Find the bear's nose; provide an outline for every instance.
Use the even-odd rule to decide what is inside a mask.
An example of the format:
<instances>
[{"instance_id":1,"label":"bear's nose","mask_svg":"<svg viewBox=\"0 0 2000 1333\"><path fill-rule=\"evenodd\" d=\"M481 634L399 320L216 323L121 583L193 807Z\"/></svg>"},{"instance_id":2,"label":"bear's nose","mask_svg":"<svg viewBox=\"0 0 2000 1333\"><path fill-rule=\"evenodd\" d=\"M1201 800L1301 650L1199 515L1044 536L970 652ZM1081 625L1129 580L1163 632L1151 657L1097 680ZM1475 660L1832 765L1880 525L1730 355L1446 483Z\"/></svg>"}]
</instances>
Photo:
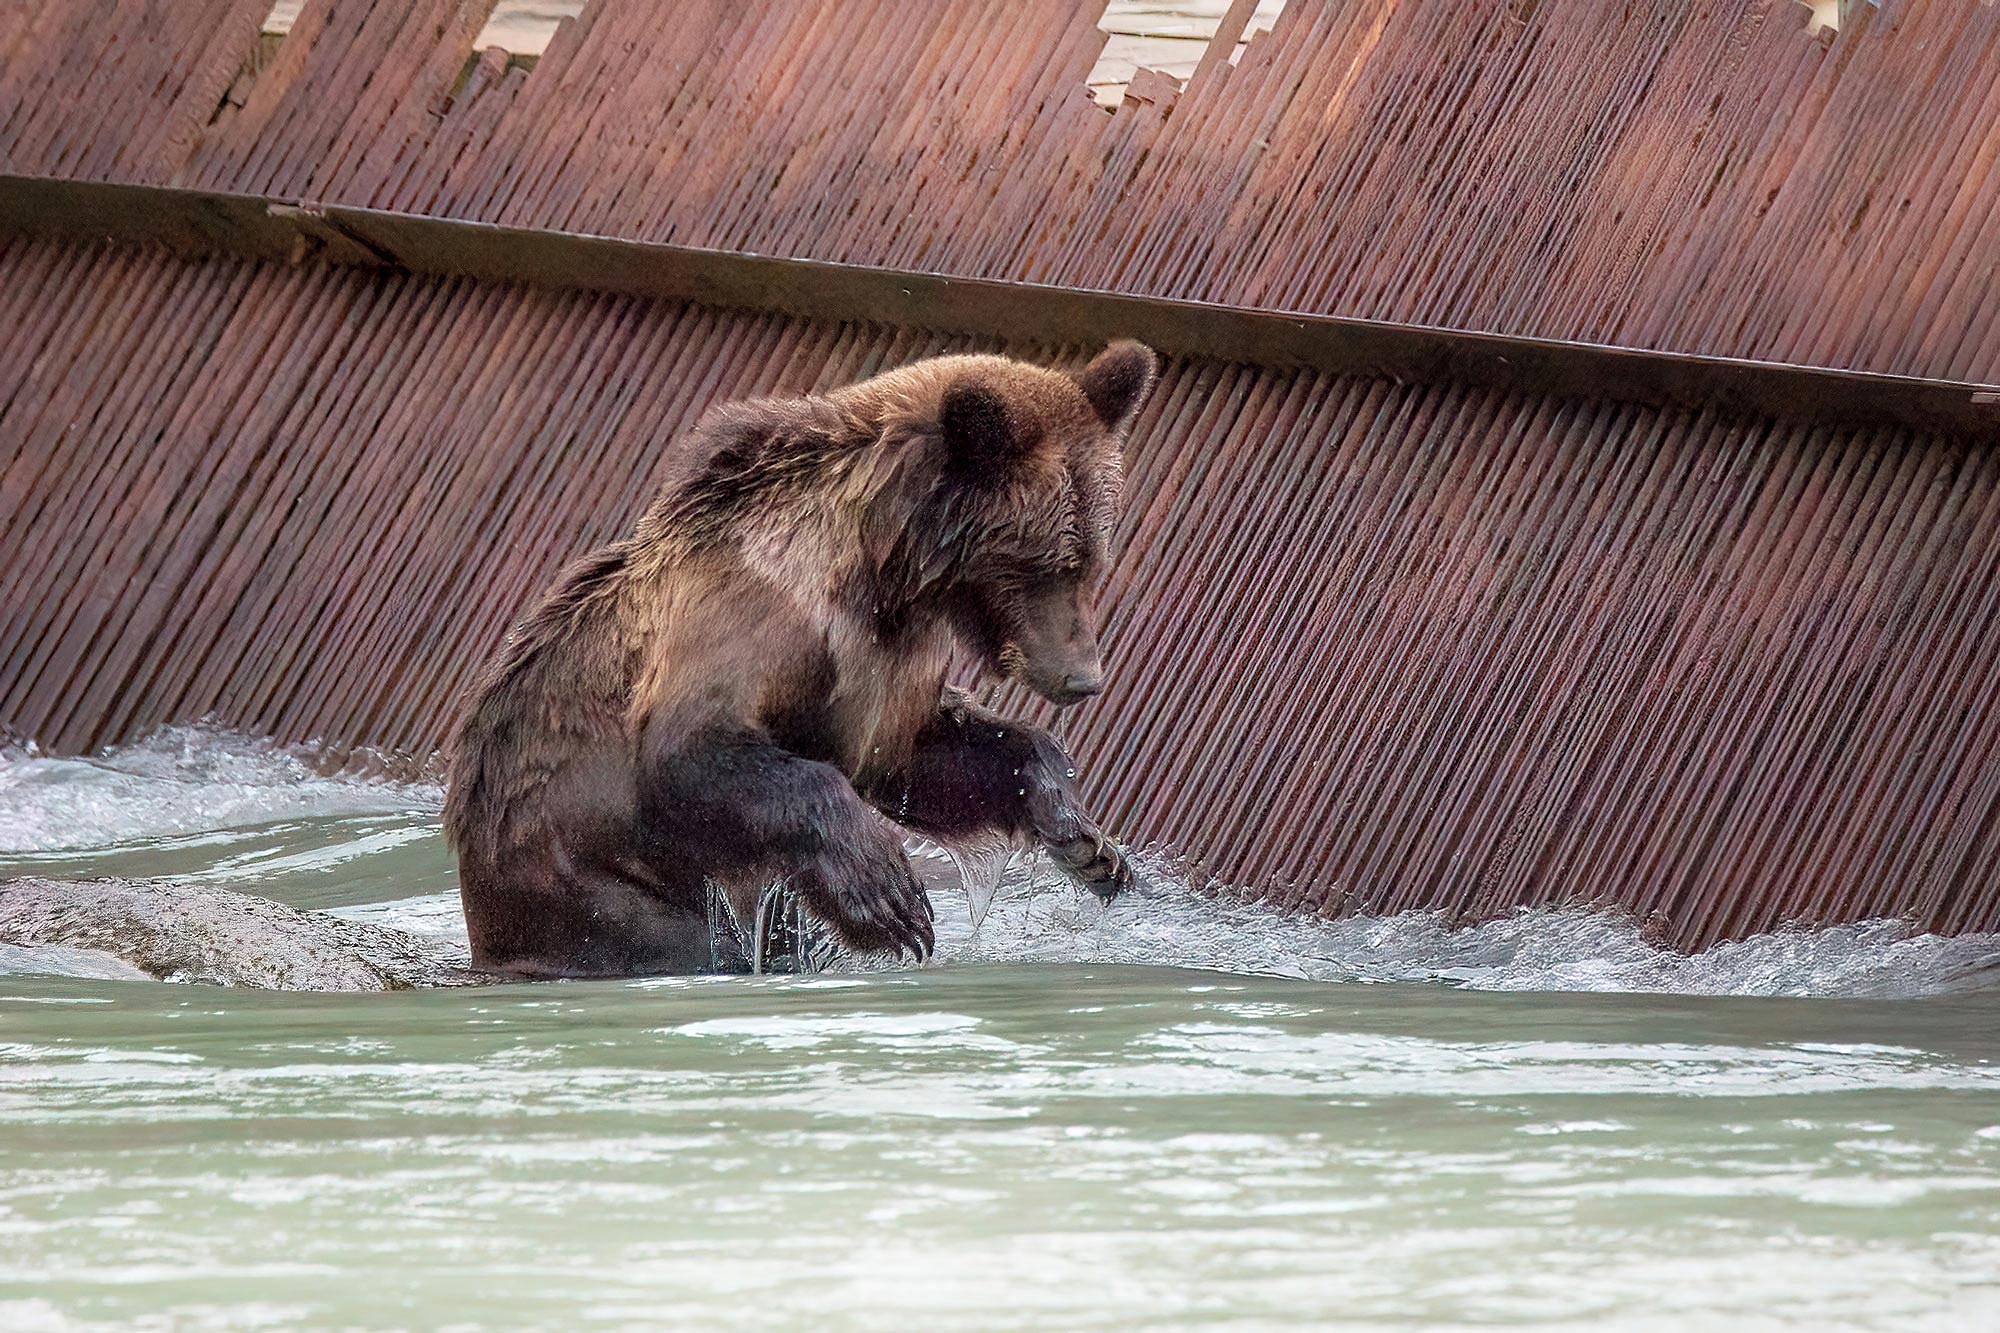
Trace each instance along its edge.
<instances>
[{"instance_id":1,"label":"bear's nose","mask_svg":"<svg viewBox=\"0 0 2000 1333\"><path fill-rule=\"evenodd\" d=\"M1064 676L1062 682L1063 693L1073 700L1080 700L1100 693L1104 687L1104 678L1101 672L1072 671Z\"/></svg>"}]
</instances>

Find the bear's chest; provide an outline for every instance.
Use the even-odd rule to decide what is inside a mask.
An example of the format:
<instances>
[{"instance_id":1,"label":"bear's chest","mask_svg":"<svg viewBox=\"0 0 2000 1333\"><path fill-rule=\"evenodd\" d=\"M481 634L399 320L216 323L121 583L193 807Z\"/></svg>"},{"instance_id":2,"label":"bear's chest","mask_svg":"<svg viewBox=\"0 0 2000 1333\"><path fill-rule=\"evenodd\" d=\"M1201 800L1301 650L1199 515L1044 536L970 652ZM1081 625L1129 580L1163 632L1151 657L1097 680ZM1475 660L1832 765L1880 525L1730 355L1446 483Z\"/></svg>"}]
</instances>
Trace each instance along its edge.
<instances>
[{"instance_id":1,"label":"bear's chest","mask_svg":"<svg viewBox=\"0 0 2000 1333\"><path fill-rule=\"evenodd\" d=\"M906 760L917 734L939 706L945 671L945 653L931 642L884 644L830 634L818 649L783 674L788 678L766 696L761 721L776 742L795 754L833 764L851 778L897 769Z\"/></svg>"}]
</instances>

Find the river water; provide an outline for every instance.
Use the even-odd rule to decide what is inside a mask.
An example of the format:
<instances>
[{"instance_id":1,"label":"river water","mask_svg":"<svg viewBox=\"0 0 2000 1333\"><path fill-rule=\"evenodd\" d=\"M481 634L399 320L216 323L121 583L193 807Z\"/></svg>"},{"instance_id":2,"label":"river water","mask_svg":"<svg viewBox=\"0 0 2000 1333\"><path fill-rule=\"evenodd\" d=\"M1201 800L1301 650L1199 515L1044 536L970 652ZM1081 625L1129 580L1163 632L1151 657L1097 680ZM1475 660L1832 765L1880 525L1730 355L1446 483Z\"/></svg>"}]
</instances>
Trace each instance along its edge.
<instances>
[{"instance_id":1,"label":"river water","mask_svg":"<svg viewBox=\"0 0 2000 1333\"><path fill-rule=\"evenodd\" d=\"M362 995L277 994L140 981L102 956L0 948L0 1328L340 1328L1283 1329L1303 1327L2000 1328L2000 995L1979 985L2000 940L1903 939L1892 925L1766 937L1686 960L1651 950L1627 924L1582 913L1536 913L1455 935L1422 916L1316 926L1198 899L1160 868L1108 913L1038 875L1015 872L994 893L940 894L941 958L923 969L837 970L815 976L641 981ZM434 788L316 777L294 758L226 737L182 730L92 762L0 757L0 874L183 876L424 929L457 930Z\"/></svg>"}]
</instances>

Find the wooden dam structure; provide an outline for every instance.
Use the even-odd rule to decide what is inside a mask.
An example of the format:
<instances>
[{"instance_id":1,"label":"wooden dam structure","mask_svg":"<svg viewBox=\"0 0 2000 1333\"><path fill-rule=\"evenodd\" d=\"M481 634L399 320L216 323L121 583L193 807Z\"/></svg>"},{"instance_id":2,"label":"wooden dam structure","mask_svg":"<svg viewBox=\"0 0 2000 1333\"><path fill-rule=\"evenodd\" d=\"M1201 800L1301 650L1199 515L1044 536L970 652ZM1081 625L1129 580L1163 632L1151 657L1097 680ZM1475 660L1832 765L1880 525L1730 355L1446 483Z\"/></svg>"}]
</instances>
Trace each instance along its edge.
<instances>
[{"instance_id":1,"label":"wooden dam structure","mask_svg":"<svg viewBox=\"0 0 2000 1333\"><path fill-rule=\"evenodd\" d=\"M567 557L629 525L681 429L717 400L829 386L947 347L1079 359L1108 335L1144 337L1170 362L1131 448L1130 505L1106 605L1111 691L1064 723L1095 800L1126 840L1171 846L1232 890L1319 912L1436 909L1467 920L1546 902L1616 905L1684 948L1793 923L1895 916L1942 931L2000 930L2000 388L2000 7L1969 0L1856 6L1833 34L1786 0L1297 0L1238 53L1252 2L1237 0L1186 84L1142 71L1109 111L1083 90L1103 38L1090 0L590 0L530 70L473 47L492 0L310 0L274 52L252 60L270 0L0 4L0 726L55 751L84 752L194 718L284 740L425 754L440 742L457 692L521 604Z\"/></svg>"}]
</instances>

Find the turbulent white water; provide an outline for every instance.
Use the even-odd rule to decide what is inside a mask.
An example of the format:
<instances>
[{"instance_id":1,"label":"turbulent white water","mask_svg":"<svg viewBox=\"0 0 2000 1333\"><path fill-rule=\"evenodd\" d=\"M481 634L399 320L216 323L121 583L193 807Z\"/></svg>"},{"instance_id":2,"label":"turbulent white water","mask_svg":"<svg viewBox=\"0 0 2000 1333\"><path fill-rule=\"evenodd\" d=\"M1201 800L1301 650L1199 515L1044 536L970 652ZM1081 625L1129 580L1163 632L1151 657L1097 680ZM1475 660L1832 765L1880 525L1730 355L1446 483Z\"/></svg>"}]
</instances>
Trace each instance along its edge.
<instances>
[{"instance_id":1,"label":"turbulent white water","mask_svg":"<svg viewBox=\"0 0 2000 1333\"><path fill-rule=\"evenodd\" d=\"M937 894L940 966L986 963L1150 964L1329 982L1440 982L1473 989L1662 992L1716 995L1897 997L1958 992L2000 984L2000 936L1935 937L1887 921L1767 934L1688 956L1653 946L1624 916L1583 910L1531 909L1466 929L1424 912L1325 921L1190 891L1165 857L1140 855L1138 889L1108 907L1073 889L1041 861L984 856L956 857L965 892ZM435 823L441 792L434 785L320 776L296 754L200 728L178 728L100 758L79 761L18 754L0 757L0 873L140 875L272 892L305 906L332 906L403 928L463 936L449 869ZM42 969L71 974L83 964L70 952L0 951L0 972ZM310 881L337 878L343 891L315 900Z\"/></svg>"},{"instance_id":2,"label":"turbulent white water","mask_svg":"<svg viewBox=\"0 0 2000 1333\"><path fill-rule=\"evenodd\" d=\"M55 760L28 750L0 751L0 856L82 849L109 849L140 842L212 837L227 831L304 817L436 812L443 792L431 785L321 776L299 755L271 745L197 727L175 727L97 758Z\"/></svg>"},{"instance_id":3,"label":"turbulent white water","mask_svg":"<svg viewBox=\"0 0 2000 1333\"><path fill-rule=\"evenodd\" d=\"M1996 941L1907 938L1893 922L1768 936L1684 957L1654 949L1618 917L1542 910L1455 932L1426 914L1318 922L1190 892L1161 858L1109 909L1031 866L964 856L965 890L937 887L940 956L926 967L836 962L836 975L684 978L334 994L146 982L103 953L0 946L0 1330L544 1328L867 1329L1283 1333L1302 1327L1961 1331L2000 1323L2000 990L1972 991ZM294 755L187 729L90 761L0 756L0 873L206 882L446 936L463 932L434 787L319 777Z\"/></svg>"}]
</instances>

